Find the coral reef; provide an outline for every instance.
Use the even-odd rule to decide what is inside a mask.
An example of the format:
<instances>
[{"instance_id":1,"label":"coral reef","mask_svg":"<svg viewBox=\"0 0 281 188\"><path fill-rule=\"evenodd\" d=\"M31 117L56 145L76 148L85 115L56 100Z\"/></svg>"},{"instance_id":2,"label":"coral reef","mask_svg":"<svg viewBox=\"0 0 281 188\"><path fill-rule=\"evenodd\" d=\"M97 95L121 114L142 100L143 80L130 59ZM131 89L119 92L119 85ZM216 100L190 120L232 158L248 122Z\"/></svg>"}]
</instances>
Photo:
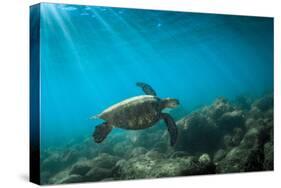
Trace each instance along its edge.
<instances>
[{"instance_id":1,"label":"coral reef","mask_svg":"<svg viewBox=\"0 0 281 188\"><path fill-rule=\"evenodd\" d=\"M221 173L242 172L273 170L273 95L267 95L256 100L241 96L231 102L221 96L211 104L186 115L177 122L178 131L179 133L177 142L175 146L171 147L169 143L169 136L163 123L148 129L139 131L127 131L111 134L109 138L102 144L96 144L89 138L80 143L76 142L69 144L63 148L49 148L41 151L41 184L55 184L70 183L88 181L103 181L144 178L153 178L192 175Z\"/></svg>"}]
</instances>

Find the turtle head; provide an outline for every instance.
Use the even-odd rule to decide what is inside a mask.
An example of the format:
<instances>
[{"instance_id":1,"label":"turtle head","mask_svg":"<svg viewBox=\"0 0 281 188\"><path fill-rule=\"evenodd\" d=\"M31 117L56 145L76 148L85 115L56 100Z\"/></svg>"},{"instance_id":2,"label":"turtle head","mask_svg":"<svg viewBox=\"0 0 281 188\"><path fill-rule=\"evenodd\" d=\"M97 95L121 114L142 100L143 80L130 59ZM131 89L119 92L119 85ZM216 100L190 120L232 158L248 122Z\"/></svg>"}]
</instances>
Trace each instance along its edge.
<instances>
[{"instance_id":1,"label":"turtle head","mask_svg":"<svg viewBox=\"0 0 281 188\"><path fill-rule=\"evenodd\" d=\"M178 99L170 98L166 98L162 100L163 108L176 108L180 103Z\"/></svg>"}]
</instances>

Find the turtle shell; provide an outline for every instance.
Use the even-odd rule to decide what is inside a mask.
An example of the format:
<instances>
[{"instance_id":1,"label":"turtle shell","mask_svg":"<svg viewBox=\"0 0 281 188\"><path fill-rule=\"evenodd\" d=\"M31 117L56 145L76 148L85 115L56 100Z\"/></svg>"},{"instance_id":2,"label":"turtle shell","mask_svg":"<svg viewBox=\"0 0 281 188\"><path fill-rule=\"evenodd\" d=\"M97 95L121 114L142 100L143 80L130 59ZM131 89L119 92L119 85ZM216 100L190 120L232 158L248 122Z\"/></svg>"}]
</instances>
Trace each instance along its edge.
<instances>
[{"instance_id":1,"label":"turtle shell","mask_svg":"<svg viewBox=\"0 0 281 188\"><path fill-rule=\"evenodd\" d=\"M159 120L161 111L160 104L161 99L155 96L147 95L142 95L127 99L116 104L108 108L98 115L98 117L106 121L110 124L115 127L127 129L142 129L147 128L151 126Z\"/></svg>"}]
</instances>

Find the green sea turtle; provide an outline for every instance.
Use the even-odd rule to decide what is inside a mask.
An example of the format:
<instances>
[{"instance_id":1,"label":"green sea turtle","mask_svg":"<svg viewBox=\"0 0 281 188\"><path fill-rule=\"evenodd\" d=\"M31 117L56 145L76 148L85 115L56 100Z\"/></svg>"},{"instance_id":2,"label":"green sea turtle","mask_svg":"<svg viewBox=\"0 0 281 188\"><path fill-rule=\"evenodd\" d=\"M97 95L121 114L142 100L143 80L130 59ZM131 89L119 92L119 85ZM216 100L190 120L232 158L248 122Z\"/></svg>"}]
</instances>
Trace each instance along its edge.
<instances>
[{"instance_id":1,"label":"green sea turtle","mask_svg":"<svg viewBox=\"0 0 281 188\"><path fill-rule=\"evenodd\" d=\"M143 92L147 95L142 95L133 97L120 102L108 108L99 114L90 118L93 119L99 118L106 121L105 122L96 126L93 135L93 137L96 143L101 143L106 137L114 127L126 129L131 130L135 130L144 129L152 126L162 118L167 126L168 131L170 135L170 143L172 146L176 143L177 137L177 128L175 122L171 116L167 113L163 113L162 110L165 108L176 108L179 104L179 100L172 98L167 98L161 99L156 96L156 92L149 85L144 83L138 82L136 85L142 88Z\"/></svg>"}]
</instances>

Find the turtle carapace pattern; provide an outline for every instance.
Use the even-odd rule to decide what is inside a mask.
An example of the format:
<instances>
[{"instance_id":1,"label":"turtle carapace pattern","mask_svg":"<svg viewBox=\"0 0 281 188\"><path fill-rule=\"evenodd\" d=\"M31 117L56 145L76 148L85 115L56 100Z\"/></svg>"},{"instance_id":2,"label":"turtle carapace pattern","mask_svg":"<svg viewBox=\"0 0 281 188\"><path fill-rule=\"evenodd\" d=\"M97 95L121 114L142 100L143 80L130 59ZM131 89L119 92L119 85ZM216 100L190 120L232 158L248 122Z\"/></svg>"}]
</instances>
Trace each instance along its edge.
<instances>
[{"instance_id":1,"label":"turtle carapace pattern","mask_svg":"<svg viewBox=\"0 0 281 188\"><path fill-rule=\"evenodd\" d=\"M141 82L137 82L136 85L142 88L142 89L146 95L142 95L129 98L109 107L99 114L92 117L101 119L105 121L101 124L96 126L93 135L94 141L97 143L101 143L107 136L111 132L112 128L120 128L130 130L138 130L148 128L156 124L159 120L163 119L166 125L167 125L167 129L170 135L170 143L172 147L175 144L177 139L177 129L176 124L172 117L167 113L162 112L163 109L168 108L176 108L179 104L179 100L172 98L166 98L162 99L156 96L156 92L152 88L150 85Z\"/></svg>"}]
</instances>

